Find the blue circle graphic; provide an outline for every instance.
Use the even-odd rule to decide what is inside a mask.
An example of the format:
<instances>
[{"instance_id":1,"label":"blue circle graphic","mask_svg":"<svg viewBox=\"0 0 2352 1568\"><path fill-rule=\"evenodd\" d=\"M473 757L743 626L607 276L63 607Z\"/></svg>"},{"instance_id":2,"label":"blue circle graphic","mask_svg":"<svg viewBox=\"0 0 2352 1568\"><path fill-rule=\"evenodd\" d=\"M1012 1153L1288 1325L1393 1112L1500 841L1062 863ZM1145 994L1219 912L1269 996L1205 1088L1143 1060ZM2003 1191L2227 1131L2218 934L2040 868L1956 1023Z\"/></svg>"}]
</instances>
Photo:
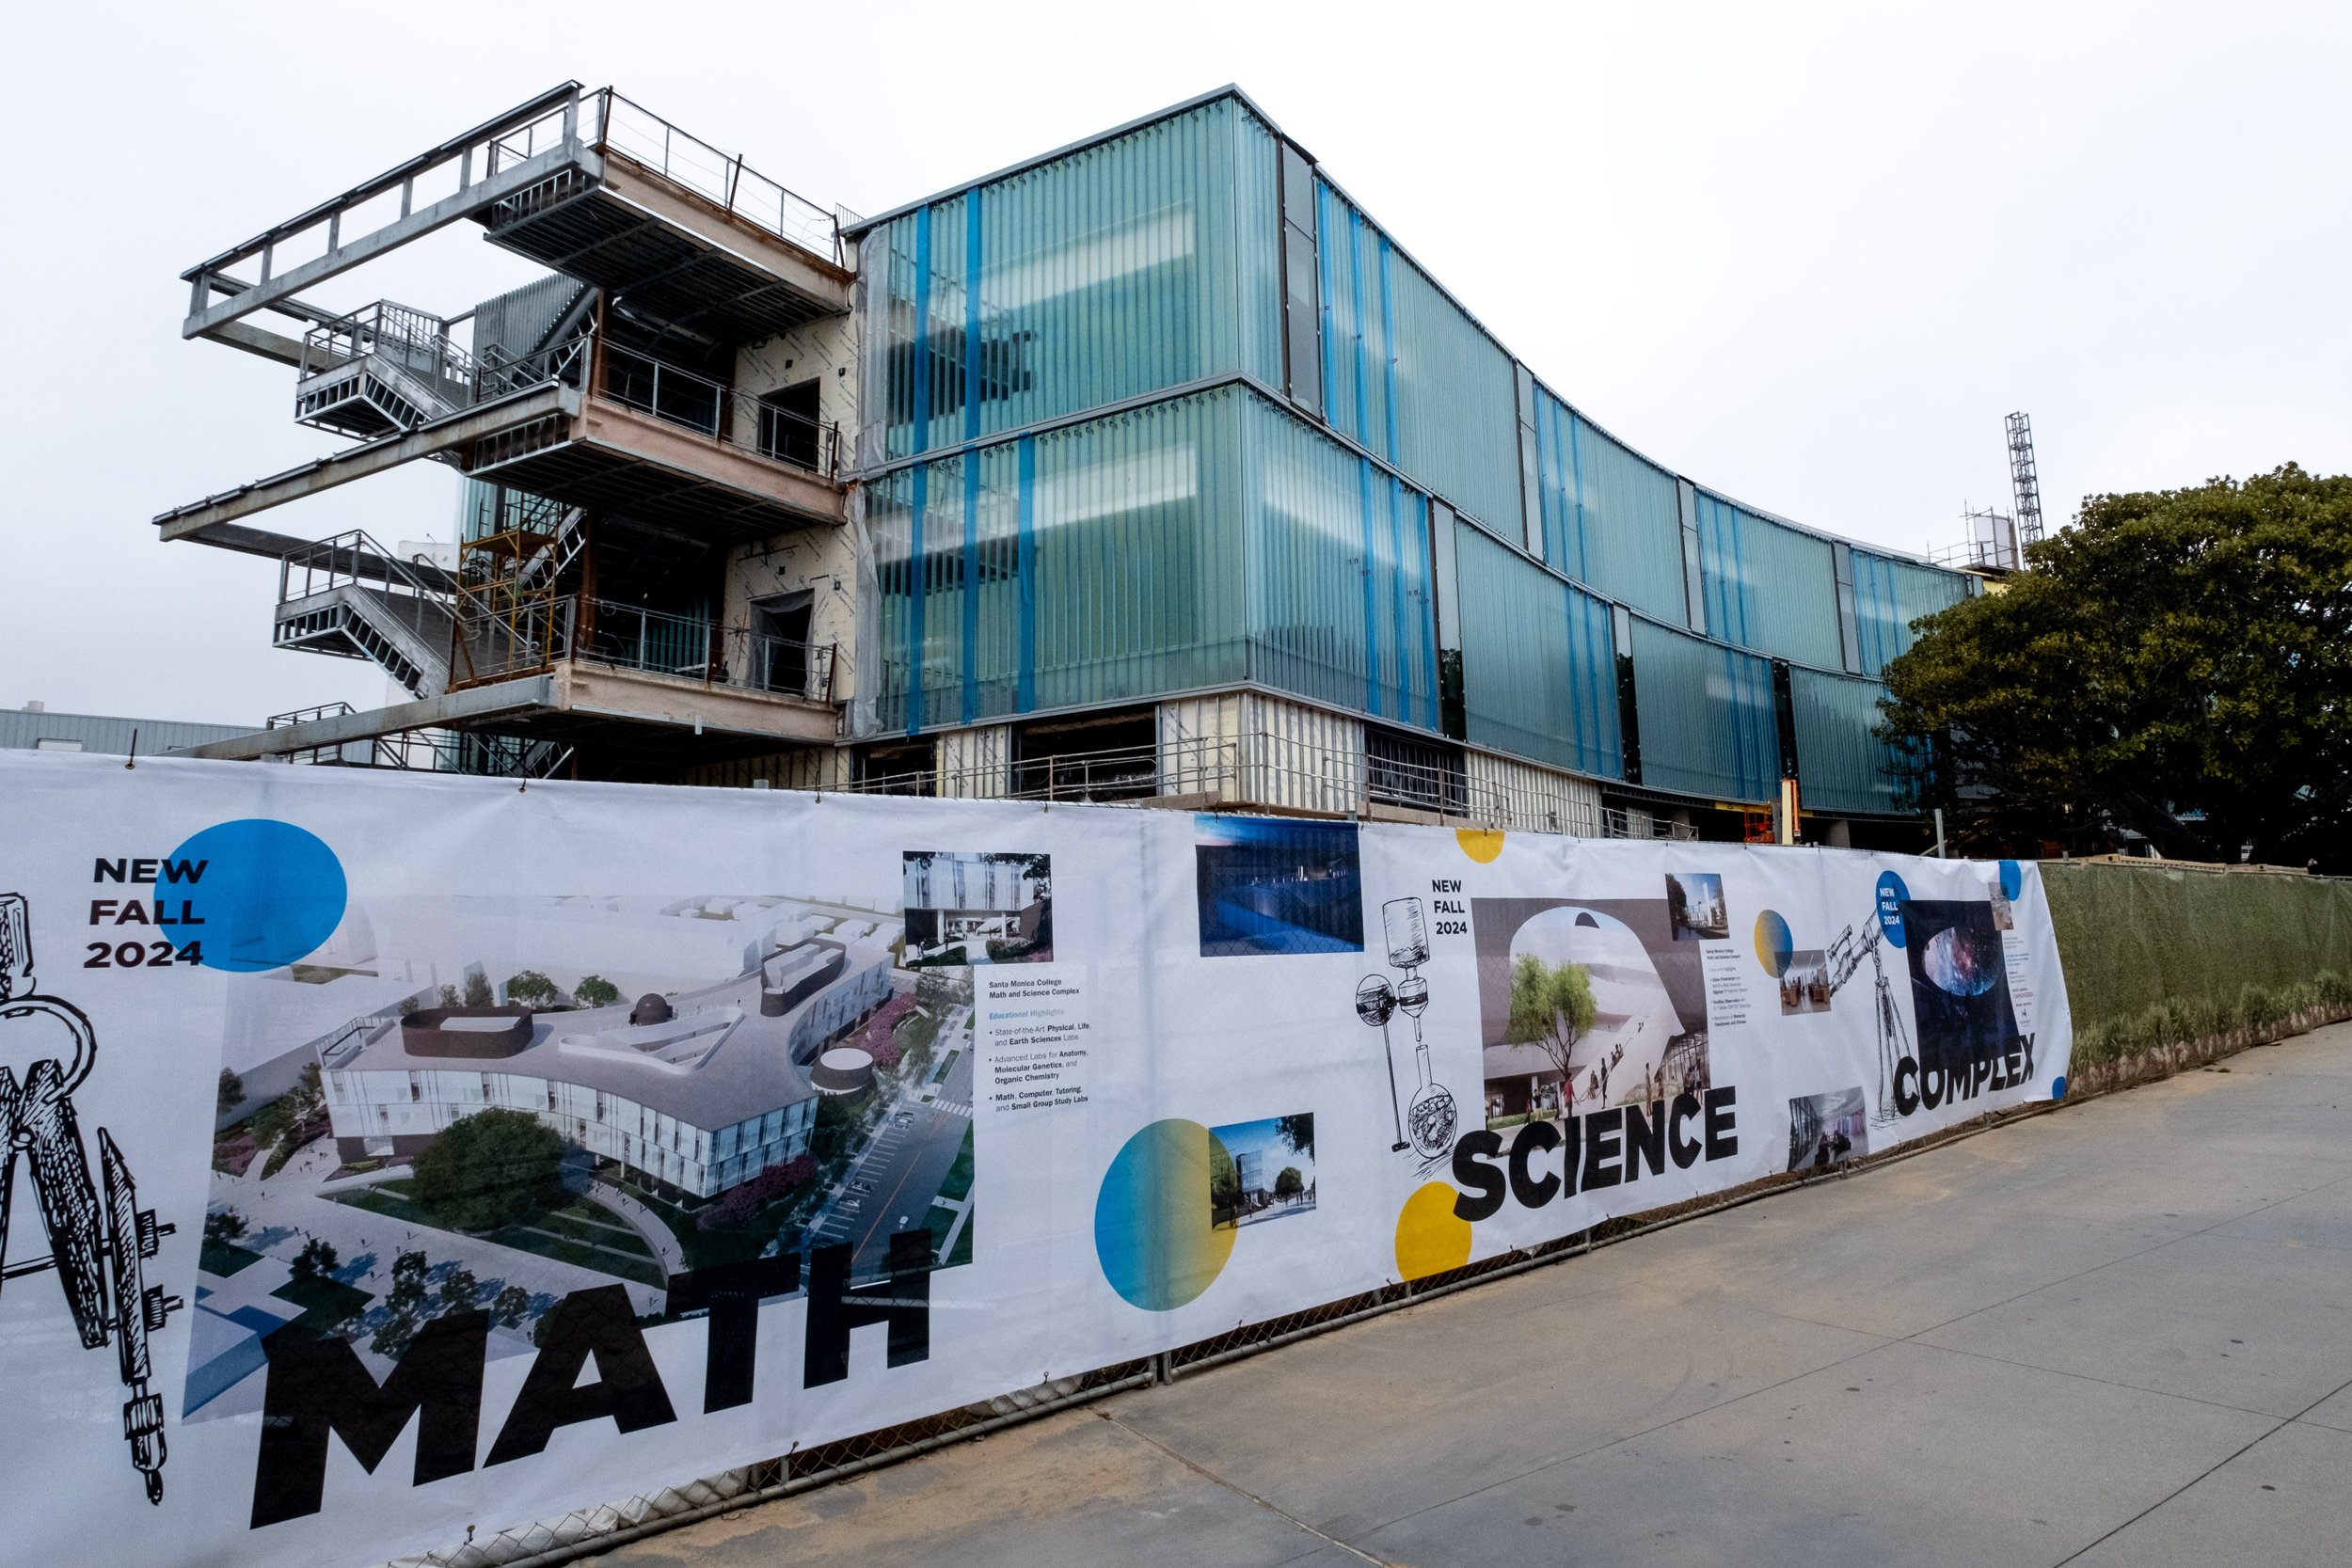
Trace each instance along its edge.
<instances>
[{"instance_id":1,"label":"blue circle graphic","mask_svg":"<svg viewBox=\"0 0 2352 1568\"><path fill-rule=\"evenodd\" d=\"M323 840L303 829L275 819L252 818L218 823L193 835L168 856L155 892L173 910L185 901L184 938L200 942L203 966L233 973L259 973L297 962L326 942L342 919L347 901L347 882L337 856Z\"/></svg>"},{"instance_id":2,"label":"blue circle graphic","mask_svg":"<svg viewBox=\"0 0 2352 1568\"><path fill-rule=\"evenodd\" d=\"M2065 1097L2068 1086L2068 1081L2065 1075L2058 1075L2054 1078L2052 1085L2052 1100L2062 1101Z\"/></svg>"},{"instance_id":3,"label":"blue circle graphic","mask_svg":"<svg viewBox=\"0 0 2352 1568\"><path fill-rule=\"evenodd\" d=\"M1907 944L1899 905L1909 898L1906 885L1898 874L1890 870L1882 874L1876 887L1876 913L1885 940L1891 947L1901 949Z\"/></svg>"},{"instance_id":4,"label":"blue circle graphic","mask_svg":"<svg viewBox=\"0 0 2352 1568\"><path fill-rule=\"evenodd\" d=\"M2022 887L2022 872L2018 863L2012 860L2002 860L1998 865L1999 888L2004 898L2013 900L2018 896Z\"/></svg>"}]
</instances>

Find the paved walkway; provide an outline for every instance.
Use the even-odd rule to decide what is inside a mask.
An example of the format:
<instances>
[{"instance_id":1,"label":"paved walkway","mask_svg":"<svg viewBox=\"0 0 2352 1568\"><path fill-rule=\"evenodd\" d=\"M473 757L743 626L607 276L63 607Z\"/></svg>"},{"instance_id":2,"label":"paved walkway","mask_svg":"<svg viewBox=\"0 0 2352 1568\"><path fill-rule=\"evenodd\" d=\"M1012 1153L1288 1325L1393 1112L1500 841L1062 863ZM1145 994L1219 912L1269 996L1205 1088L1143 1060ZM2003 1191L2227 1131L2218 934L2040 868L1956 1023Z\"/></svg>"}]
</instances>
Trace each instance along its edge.
<instances>
[{"instance_id":1,"label":"paved walkway","mask_svg":"<svg viewBox=\"0 0 2352 1568\"><path fill-rule=\"evenodd\" d=\"M2035 1118L1875 1171L1750 1205L1247 1360L1014 1429L835 1486L651 1539L600 1560L617 1565L1097 1568L1101 1565L1618 1564L2342 1564L2352 1555L2352 1025L2336 1027L2164 1083Z\"/></svg>"}]
</instances>

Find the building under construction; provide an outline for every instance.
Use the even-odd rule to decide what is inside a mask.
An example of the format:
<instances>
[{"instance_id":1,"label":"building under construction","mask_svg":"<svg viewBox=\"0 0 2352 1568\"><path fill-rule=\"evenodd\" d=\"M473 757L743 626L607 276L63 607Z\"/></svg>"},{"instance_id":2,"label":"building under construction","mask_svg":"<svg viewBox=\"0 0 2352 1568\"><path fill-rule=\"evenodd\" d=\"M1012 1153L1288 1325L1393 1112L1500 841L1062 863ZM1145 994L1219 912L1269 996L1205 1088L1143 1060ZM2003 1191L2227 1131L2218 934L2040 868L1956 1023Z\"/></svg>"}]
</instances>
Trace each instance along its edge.
<instances>
[{"instance_id":1,"label":"building under construction","mask_svg":"<svg viewBox=\"0 0 2352 1568\"><path fill-rule=\"evenodd\" d=\"M1245 95L1229 87L872 219L822 208L616 93L564 84L190 269L185 332L285 363L297 420L348 440L335 454L164 514L160 533L278 561L277 645L376 662L412 696L377 710L301 712L195 753L589 778L1247 806L1329 815L1438 816L1535 832L1736 836L1795 799L1807 840L1917 845L1875 722L1881 673L1924 617L1974 591L1972 577L1794 525L1656 464L1588 419L1507 351ZM465 476L453 555L402 555L359 533L313 542L258 526L271 508L422 458ZM463 220L547 276L484 302L322 304L369 261Z\"/></svg>"}]
</instances>

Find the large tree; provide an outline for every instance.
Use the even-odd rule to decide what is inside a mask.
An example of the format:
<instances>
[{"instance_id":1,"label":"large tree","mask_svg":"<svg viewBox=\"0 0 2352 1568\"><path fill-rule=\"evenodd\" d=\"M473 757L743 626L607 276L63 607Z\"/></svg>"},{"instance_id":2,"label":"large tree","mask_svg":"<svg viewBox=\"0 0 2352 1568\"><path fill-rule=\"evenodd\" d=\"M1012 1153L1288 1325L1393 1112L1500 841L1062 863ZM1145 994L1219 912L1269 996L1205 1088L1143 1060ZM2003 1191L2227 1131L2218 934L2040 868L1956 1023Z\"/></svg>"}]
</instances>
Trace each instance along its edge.
<instances>
[{"instance_id":1,"label":"large tree","mask_svg":"<svg viewBox=\"0 0 2352 1568\"><path fill-rule=\"evenodd\" d=\"M2266 475L2182 490L2092 497L2075 525L2028 550L2031 570L1918 624L1919 641L1884 672L1891 694L1882 733L1920 764L1905 782L1918 807L1941 806L1961 848L2034 853L2054 843L2078 851L2107 848L2118 828L2144 837L2169 858L2346 865L2352 859L2352 477L2315 478L2290 465Z\"/></svg>"},{"instance_id":2,"label":"large tree","mask_svg":"<svg viewBox=\"0 0 2352 1568\"><path fill-rule=\"evenodd\" d=\"M561 1136L526 1113L494 1107L464 1117L440 1133L415 1157L411 1183L412 1196L444 1224L460 1230L480 1231L527 1220L565 1200L560 1174L565 1149Z\"/></svg>"}]
</instances>

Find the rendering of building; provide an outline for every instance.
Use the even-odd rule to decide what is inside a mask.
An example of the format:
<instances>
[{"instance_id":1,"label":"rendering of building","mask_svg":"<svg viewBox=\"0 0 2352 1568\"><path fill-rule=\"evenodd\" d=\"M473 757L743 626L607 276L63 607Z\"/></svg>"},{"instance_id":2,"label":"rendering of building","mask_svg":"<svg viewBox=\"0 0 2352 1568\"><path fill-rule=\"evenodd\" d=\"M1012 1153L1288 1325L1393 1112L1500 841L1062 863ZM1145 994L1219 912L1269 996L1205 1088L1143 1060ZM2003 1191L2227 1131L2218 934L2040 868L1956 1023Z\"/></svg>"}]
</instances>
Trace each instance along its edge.
<instances>
[{"instance_id":1,"label":"rendering of building","mask_svg":"<svg viewBox=\"0 0 2352 1568\"><path fill-rule=\"evenodd\" d=\"M526 1111L595 1156L618 1162L661 1187L689 1198L707 1198L806 1150L818 1092L809 1070L824 1049L893 994L889 949L815 941L788 950L733 981L667 997L657 993L598 1008L541 1014L520 1006L428 1008L380 1022L327 1056L322 1076L332 1132L344 1162L412 1156L456 1120L490 1107ZM771 982L779 965L787 975L818 980L779 992ZM782 993L790 1006L763 1005Z\"/></svg>"},{"instance_id":2,"label":"rendering of building","mask_svg":"<svg viewBox=\"0 0 2352 1568\"><path fill-rule=\"evenodd\" d=\"M302 718L196 752L258 759L399 734L472 737L431 752L440 766L592 777L1441 816L1518 830L1740 836L1795 783L1811 840L1918 846L1873 726L1883 671L1926 616L1972 593L1974 578L1792 524L1657 463L1594 421L1519 361L1241 91L1229 87L874 218L824 211L612 93L563 86L192 270L186 331L285 362L296 372L295 418L354 442L330 457L166 514L161 532L279 560L278 645L376 660L416 693L392 708ZM310 544L249 523L269 507L421 457L467 476L455 568L404 559L358 534ZM373 257L459 219L551 271L538 282L446 317L385 301L329 309L314 293Z\"/></svg>"}]
</instances>

